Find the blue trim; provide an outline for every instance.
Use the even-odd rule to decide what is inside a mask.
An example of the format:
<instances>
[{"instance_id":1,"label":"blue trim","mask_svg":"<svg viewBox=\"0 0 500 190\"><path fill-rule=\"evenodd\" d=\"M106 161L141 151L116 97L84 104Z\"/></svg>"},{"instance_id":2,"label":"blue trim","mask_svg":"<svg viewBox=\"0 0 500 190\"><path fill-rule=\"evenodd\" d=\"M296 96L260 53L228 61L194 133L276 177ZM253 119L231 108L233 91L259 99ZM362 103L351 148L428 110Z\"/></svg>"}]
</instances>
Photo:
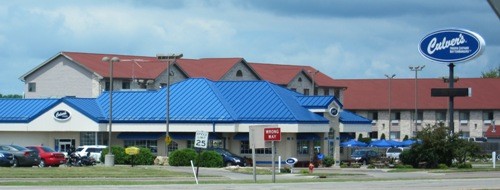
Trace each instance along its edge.
<instances>
[{"instance_id":1,"label":"blue trim","mask_svg":"<svg viewBox=\"0 0 500 190\"><path fill-rule=\"evenodd\" d=\"M233 140L245 141L249 141L249 133L237 133L233 138Z\"/></svg>"}]
</instances>

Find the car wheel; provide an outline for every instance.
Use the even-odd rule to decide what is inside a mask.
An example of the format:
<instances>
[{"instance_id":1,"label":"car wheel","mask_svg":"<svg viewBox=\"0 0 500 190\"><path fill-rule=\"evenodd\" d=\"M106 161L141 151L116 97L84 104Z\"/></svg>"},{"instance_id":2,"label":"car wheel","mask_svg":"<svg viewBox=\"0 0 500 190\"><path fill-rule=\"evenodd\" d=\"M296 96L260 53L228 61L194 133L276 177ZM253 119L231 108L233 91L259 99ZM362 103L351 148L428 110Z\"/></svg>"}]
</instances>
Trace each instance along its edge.
<instances>
[{"instance_id":1,"label":"car wheel","mask_svg":"<svg viewBox=\"0 0 500 190\"><path fill-rule=\"evenodd\" d=\"M40 162L38 166L38 167L42 168L45 167L45 161L44 160L40 160Z\"/></svg>"},{"instance_id":2,"label":"car wheel","mask_svg":"<svg viewBox=\"0 0 500 190\"><path fill-rule=\"evenodd\" d=\"M18 167L19 165L18 161L15 157L14 160L12 167Z\"/></svg>"}]
</instances>

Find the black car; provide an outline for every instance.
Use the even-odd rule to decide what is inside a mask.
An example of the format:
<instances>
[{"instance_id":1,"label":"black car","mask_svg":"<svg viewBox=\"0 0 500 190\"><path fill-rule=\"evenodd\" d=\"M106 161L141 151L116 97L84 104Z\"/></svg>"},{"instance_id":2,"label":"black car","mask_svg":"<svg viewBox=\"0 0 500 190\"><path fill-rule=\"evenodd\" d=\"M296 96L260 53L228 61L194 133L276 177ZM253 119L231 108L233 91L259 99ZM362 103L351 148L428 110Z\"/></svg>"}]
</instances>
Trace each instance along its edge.
<instances>
[{"instance_id":1,"label":"black car","mask_svg":"<svg viewBox=\"0 0 500 190\"><path fill-rule=\"evenodd\" d=\"M227 150L220 148L211 148L206 150L213 151L214 151L220 154L223 158L224 165L227 166L235 165L242 166L246 166L246 160L243 158L230 152Z\"/></svg>"},{"instance_id":2,"label":"black car","mask_svg":"<svg viewBox=\"0 0 500 190\"><path fill-rule=\"evenodd\" d=\"M13 165L14 163L14 155L11 153L4 151L0 151L0 166L9 167Z\"/></svg>"},{"instance_id":3,"label":"black car","mask_svg":"<svg viewBox=\"0 0 500 190\"><path fill-rule=\"evenodd\" d=\"M18 145L0 145L0 151L5 151L13 154L14 156L14 162L12 166L14 167L21 166L27 166L29 167L34 166L38 166L40 161L40 157L37 152L34 151Z\"/></svg>"},{"instance_id":4,"label":"black car","mask_svg":"<svg viewBox=\"0 0 500 190\"><path fill-rule=\"evenodd\" d=\"M353 161L365 164L370 163L374 160L375 160L380 158L380 154L377 152L373 150L365 149L359 149L361 150L356 150L351 154L351 158Z\"/></svg>"}]
</instances>

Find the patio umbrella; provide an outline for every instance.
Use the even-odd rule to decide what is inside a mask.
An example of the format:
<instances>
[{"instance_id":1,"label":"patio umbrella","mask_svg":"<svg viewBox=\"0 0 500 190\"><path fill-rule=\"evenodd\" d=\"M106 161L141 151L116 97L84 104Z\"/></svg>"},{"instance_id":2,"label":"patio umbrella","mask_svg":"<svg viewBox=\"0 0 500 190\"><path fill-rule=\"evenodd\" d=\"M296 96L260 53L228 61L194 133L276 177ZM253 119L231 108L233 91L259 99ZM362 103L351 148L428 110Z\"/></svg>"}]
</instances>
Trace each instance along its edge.
<instances>
[{"instance_id":1,"label":"patio umbrella","mask_svg":"<svg viewBox=\"0 0 500 190\"><path fill-rule=\"evenodd\" d=\"M370 144L371 147L392 147L393 145L384 139L380 140L372 141Z\"/></svg>"},{"instance_id":2,"label":"patio umbrella","mask_svg":"<svg viewBox=\"0 0 500 190\"><path fill-rule=\"evenodd\" d=\"M388 144L390 144L394 147L402 147L403 146L403 142L397 141L391 139L391 140L386 141L390 143Z\"/></svg>"},{"instance_id":3,"label":"patio umbrella","mask_svg":"<svg viewBox=\"0 0 500 190\"><path fill-rule=\"evenodd\" d=\"M366 143L358 141L354 139L351 139L351 140L341 143L340 144L341 147L366 147L367 145Z\"/></svg>"},{"instance_id":4,"label":"patio umbrella","mask_svg":"<svg viewBox=\"0 0 500 190\"><path fill-rule=\"evenodd\" d=\"M402 141L403 148L404 147L408 147L414 144L415 143L419 143L420 141L413 140L409 139L409 140Z\"/></svg>"}]
</instances>

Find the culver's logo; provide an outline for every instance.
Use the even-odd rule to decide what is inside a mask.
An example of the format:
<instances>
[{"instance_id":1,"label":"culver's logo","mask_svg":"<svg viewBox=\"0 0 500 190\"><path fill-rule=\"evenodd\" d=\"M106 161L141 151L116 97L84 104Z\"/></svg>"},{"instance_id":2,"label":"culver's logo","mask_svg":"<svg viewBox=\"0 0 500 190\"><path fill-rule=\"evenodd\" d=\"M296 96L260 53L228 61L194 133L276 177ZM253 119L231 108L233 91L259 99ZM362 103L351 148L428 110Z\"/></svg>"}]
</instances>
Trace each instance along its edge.
<instances>
[{"instance_id":1,"label":"culver's logo","mask_svg":"<svg viewBox=\"0 0 500 190\"><path fill-rule=\"evenodd\" d=\"M53 117L54 115L54 119L61 121L65 121L69 119L70 119L71 115L70 112L69 112L65 110L57 110L59 111L55 111Z\"/></svg>"},{"instance_id":2,"label":"culver's logo","mask_svg":"<svg viewBox=\"0 0 500 190\"><path fill-rule=\"evenodd\" d=\"M434 32L424 37L421 41L419 45L419 50L422 55L427 58L434 61L451 63L452 62L462 62L473 59L481 54L484 48L485 44L483 38L479 35L473 32L467 30L457 29L447 29Z\"/></svg>"}]
</instances>

